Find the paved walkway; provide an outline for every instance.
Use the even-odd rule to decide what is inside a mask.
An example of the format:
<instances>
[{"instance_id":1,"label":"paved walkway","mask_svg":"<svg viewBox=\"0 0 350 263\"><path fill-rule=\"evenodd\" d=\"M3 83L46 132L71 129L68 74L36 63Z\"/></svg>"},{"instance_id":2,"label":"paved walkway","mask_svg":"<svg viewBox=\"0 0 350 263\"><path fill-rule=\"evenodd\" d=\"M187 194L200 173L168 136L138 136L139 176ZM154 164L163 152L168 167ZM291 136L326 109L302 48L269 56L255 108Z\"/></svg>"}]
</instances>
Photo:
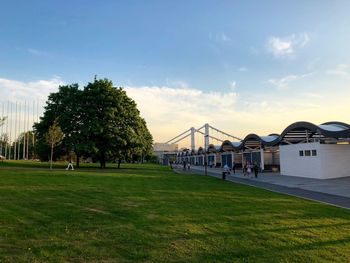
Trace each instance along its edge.
<instances>
[{"instance_id":1,"label":"paved walkway","mask_svg":"<svg viewBox=\"0 0 350 263\"><path fill-rule=\"evenodd\" d=\"M350 177L344 178L322 180L289 176L283 176L277 173L265 173L259 174L258 178L244 176L239 170L235 175L231 175L227 177L228 181L249 185L273 191L300 197L350 209ZM208 168L208 175L220 178L223 170L218 168ZM200 174L204 174L204 167L193 166L189 172ZM177 166L176 169L179 172L184 172L181 166Z\"/></svg>"}]
</instances>

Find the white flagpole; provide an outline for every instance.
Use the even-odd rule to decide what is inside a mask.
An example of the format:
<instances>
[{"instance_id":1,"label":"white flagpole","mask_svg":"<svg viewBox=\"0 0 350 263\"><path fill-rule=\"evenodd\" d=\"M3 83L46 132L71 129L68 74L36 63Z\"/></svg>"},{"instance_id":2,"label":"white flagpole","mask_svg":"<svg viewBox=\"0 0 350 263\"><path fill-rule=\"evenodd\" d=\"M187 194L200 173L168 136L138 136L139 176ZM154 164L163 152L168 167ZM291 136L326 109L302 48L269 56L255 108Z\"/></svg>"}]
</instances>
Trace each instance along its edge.
<instances>
[{"instance_id":1,"label":"white flagpole","mask_svg":"<svg viewBox=\"0 0 350 263\"><path fill-rule=\"evenodd\" d=\"M30 114L29 112L30 110L30 106L28 101L28 105L27 118L27 133L28 131L27 138L27 150L26 148L27 156L27 161L29 158L29 138L30 122L29 118Z\"/></svg>"},{"instance_id":2,"label":"white flagpole","mask_svg":"<svg viewBox=\"0 0 350 263\"><path fill-rule=\"evenodd\" d=\"M7 141L8 139L8 129L9 113L9 99L7 102L7 109L6 124L6 133ZM7 160L8 154L7 156L8 150L8 141L7 142L6 140L5 149L5 157Z\"/></svg>"},{"instance_id":3,"label":"white flagpole","mask_svg":"<svg viewBox=\"0 0 350 263\"><path fill-rule=\"evenodd\" d=\"M13 116L12 111L12 101L10 104L10 132L9 147L9 160L11 160L12 140L12 128L13 124L12 117Z\"/></svg>"},{"instance_id":4,"label":"white flagpole","mask_svg":"<svg viewBox=\"0 0 350 263\"><path fill-rule=\"evenodd\" d=\"M14 126L14 158L12 159L16 160L17 154L17 144L16 140L17 134L17 123L18 117L17 119L18 115L17 107L18 109L17 104L18 104L16 100L15 106L15 110L14 123L15 121Z\"/></svg>"},{"instance_id":5,"label":"white flagpole","mask_svg":"<svg viewBox=\"0 0 350 263\"><path fill-rule=\"evenodd\" d=\"M24 127L23 125L24 129L23 144L23 160L25 160L25 153L26 145L25 147L26 143L26 118L25 120L26 108L27 103L25 100L24 113Z\"/></svg>"},{"instance_id":6,"label":"white flagpole","mask_svg":"<svg viewBox=\"0 0 350 263\"><path fill-rule=\"evenodd\" d=\"M17 159L20 160L20 148L21 150L20 146L21 142L20 138L21 132L21 102L19 102L19 112L18 127L18 146L17 155Z\"/></svg>"}]
</instances>

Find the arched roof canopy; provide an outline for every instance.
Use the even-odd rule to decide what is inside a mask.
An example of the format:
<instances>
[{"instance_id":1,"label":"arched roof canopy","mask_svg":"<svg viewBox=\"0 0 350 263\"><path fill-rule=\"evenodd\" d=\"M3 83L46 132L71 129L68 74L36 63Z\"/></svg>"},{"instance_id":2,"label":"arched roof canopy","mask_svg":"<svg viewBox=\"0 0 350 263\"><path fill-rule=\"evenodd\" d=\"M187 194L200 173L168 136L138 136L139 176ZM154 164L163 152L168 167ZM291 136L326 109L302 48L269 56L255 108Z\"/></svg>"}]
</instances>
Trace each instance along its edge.
<instances>
[{"instance_id":1,"label":"arched roof canopy","mask_svg":"<svg viewBox=\"0 0 350 263\"><path fill-rule=\"evenodd\" d=\"M221 153L222 152L233 151L235 150L235 148L231 141L227 140L223 141L223 142L220 148Z\"/></svg>"},{"instance_id":2,"label":"arched roof canopy","mask_svg":"<svg viewBox=\"0 0 350 263\"><path fill-rule=\"evenodd\" d=\"M221 147L222 146L211 144L208 146L207 152L210 153L215 153L220 151Z\"/></svg>"},{"instance_id":3,"label":"arched roof canopy","mask_svg":"<svg viewBox=\"0 0 350 263\"><path fill-rule=\"evenodd\" d=\"M260 136L256 134L250 134L246 136L242 142L240 149L257 149L262 148L265 146L273 146L277 144L279 140L279 136L277 134L273 134L268 136Z\"/></svg>"},{"instance_id":4,"label":"arched roof canopy","mask_svg":"<svg viewBox=\"0 0 350 263\"><path fill-rule=\"evenodd\" d=\"M200 154L204 154L205 152L205 151L203 147L199 147L197 152L198 156Z\"/></svg>"},{"instance_id":5,"label":"arched roof canopy","mask_svg":"<svg viewBox=\"0 0 350 263\"><path fill-rule=\"evenodd\" d=\"M335 139L344 138L350 138L350 125L344 123L336 122L330 122L319 125L314 124L309 122L297 122L290 125L281 133L280 140L280 144L291 143L299 143L304 142L308 140L313 139L321 140L325 138L331 138Z\"/></svg>"}]
</instances>

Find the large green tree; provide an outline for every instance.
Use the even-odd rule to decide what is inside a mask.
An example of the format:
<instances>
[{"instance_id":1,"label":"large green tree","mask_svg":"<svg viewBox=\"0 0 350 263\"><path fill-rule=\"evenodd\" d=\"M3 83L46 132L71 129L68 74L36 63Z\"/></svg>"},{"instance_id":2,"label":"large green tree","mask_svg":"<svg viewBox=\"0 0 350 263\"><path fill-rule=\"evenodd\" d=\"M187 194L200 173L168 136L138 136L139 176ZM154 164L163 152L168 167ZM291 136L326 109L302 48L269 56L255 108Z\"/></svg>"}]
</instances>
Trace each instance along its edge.
<instances>
[{"instance_id":1,"label":"large green tree","mask_svg":"<svg viewBox=\"0 0 350 263\"><path fill-rule=\"evenodd\" d=\"M122 159L128 159L132 151L144 147L141 143L145 142L144 135L145 130L149 134L147 144L152 144L152 137L147 129L145 121L141 118L135 102L127 96L126 92L121 88L115 88L110 80L102 79L88 84L84 90L84 99L85 103L84 122L86 137L89 137L89 141L96 156L100 162L101 168L105 168L107 160L118 160L118 168Z\"/></svg>"},{"instance_id":2,"label":"large green tree","mask_svg":"<svg viewBox=\"0 0 350 263\"><path fill-rule=\"evenodd\" d=\"M152 144L152 137L147 127L145 120L141 118L135 102L127 96L126 92L121 88L115 88L110 80L106 79L94 80L81 91L76 84L65 86L60 86L58 92L50 94L46 105L44 114L39 123L35 124L35 128L37 136L37 152L42 159L49 159L50 149L46 143L45 134L56 118L65 136L60 148L55 151L56 157L74 151L77 155L77 166L79 166L79 155L90 156L95 160L100 161L101 168L106 168L106 161L118 161L118 168L122 160L132 161L136 159L141 160L151 154Z\"/></svg>"}]
</instances>

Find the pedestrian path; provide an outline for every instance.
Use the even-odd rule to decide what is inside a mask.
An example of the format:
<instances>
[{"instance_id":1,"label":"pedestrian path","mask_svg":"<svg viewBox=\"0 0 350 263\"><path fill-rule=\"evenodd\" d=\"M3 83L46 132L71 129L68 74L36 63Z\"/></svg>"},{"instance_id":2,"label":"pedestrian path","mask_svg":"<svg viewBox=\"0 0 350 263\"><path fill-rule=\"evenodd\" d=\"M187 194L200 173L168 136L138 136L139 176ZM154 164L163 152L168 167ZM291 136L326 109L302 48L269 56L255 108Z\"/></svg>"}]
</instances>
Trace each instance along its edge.
<instances>
[{"instance_id":1,"label":"pedestrian path","mask_svg":"<svg viewBox=\"0 0 350 263\"><path fill-rule=\"evenodd\" d=\"M277 173L265 173L259 174L258 178L254 178L253 173L249 177L243 175L241 171L236 172L233 176L232 172L226 179L233 182L249 185L277 192L300 197L325 203L341 207L350 209L350 178L329 179L325 180L305 178L289 176L284 176ZM207 174L218 178L222 178L222 169L216 168L207 168ZM193 166L191 170L185 172L190 172L205 175L204 167ZM184 172L180 166L176 166L175 169L178 172Z\"/></svg>"}]
</instances>

